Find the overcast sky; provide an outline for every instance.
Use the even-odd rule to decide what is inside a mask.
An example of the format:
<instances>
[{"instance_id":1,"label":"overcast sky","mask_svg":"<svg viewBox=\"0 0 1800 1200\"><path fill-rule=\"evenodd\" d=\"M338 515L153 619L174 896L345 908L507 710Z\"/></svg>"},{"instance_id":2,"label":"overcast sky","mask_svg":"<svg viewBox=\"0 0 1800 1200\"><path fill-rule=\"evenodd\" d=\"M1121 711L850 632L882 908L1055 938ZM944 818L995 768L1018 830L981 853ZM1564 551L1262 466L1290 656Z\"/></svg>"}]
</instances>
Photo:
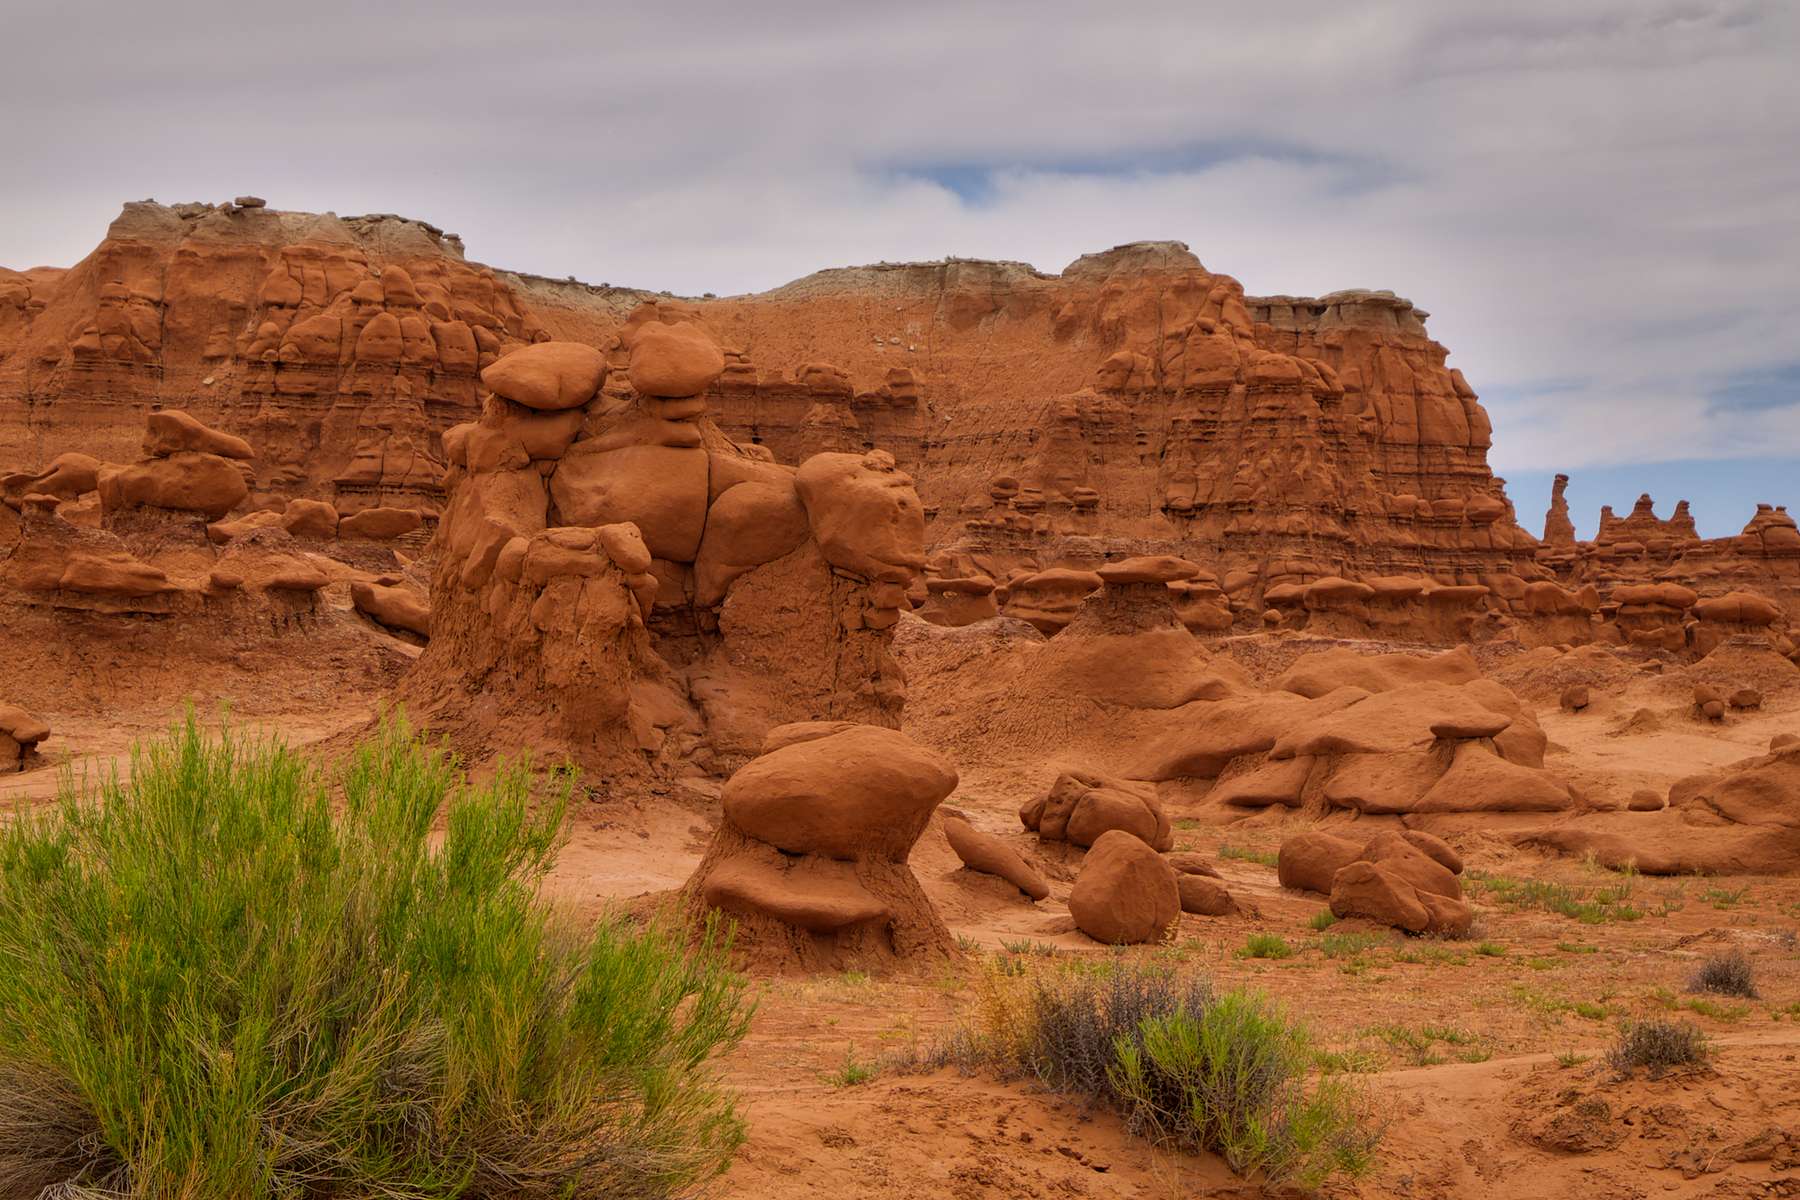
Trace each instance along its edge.
<instances>
[{"instance_id":1,"label":"overcast sky","mask_svg":"<svg viewBox=\"0 0 1800 1200\"><path fill-rule=\"evenodd\" d=\"M511 268L690 293L759 290L826 266L951 255L1019 259L1057 271L1081 253L1136 239L1176 238L1255 294L1387 287L1415 300L1494 414L1494 454L1528 527L1540 520L1551 471L1570 471L1578 525L1590 530L1600 502L1626 508L1646 488L1664 513L1685 494L1706 533L1736 532L1758 499L1800 503L1800 10L1784 0L1421 0L1417 3L861 3L401 4L0 3L9 51L0 94L0 265L71 264L91 250L124 199L219 200L251 191L286 209L406 213L463 234L471 258Z\"/></svg>"}]
</instances>

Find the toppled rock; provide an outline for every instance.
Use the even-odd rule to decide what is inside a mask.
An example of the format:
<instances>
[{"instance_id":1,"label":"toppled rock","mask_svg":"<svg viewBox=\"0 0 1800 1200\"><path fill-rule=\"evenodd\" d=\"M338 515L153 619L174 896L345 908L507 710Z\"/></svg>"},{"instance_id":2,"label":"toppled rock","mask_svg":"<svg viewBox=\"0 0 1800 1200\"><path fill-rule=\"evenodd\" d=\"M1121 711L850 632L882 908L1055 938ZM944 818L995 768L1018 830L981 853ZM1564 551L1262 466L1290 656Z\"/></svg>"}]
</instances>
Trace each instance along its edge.
<instances>
[{"instance_id":1,"label":"toppled rock","mask_svg":"<svg viewBox=\"0 0 1800 1200\"><path fill-rule=\"evenodd\" d=\"M1101 834L1088 852L1069 896L1069 912L1078 929L1096 940L1111 945L1148 943L1161 940L1182 912L1181 894L1176 874L1165 860L1140 838L1116 828Z\"/></svg>"},{"instance_id":2,"label":"toppled rock","mask_svg":"<svg viewBox=\"0 0 1800 1200\"><path fill-rule=\"evenodd\" d=\"M951 937L905 863L936 807L957 785L957 773L949 763L892 729L841 722L809 722L772 729L767 750L728 780L723 793L723 820L710 848L683 890L691 897L739 919L739 944L767 963L840 968L848 962L907 960L950 953Z\"/></svg>"},{"instance_id":3,"label":"toppled rock","mask_svg":"<svg viewBox=\"0 0 1800 1200\"><path fill-rule=\"evenodd\" d=\"M1464 934L1474 919L1456 877L1463 871L1460 856L1439 838L1418 831L1383 832L1363 843L1313 830L1285 840L1278 856L1278 875L1283 885L1329 894L1331 911L1340 918L1361 917L1415 933Z\"/></svg>"},{"instance_id":4,"label":"toppled rock","mask_svg":"<svg viewBox=\"0 0 1800 1200\"><path fill-rule=\"evenodd\" d=\"M998 837L975 830L969 823L959 818L946 816L943 823L945 835L951 847L967 868L1004 879L1035 901L1047 898L1051 890L1042 875L1011 847Z\"/></svg>"},{"instance_id":5,"label":"toppled rock","mask_svg":"<svg viewBox=\"0 0 1800 1200\"><path fill-rule=\"evenodd\" d=\"M1173 848L1172 826L1151 787L1089 771L1070 770L1060 774L1047 792L1024 805L1019 812L1022 824L1045 841L1068 841L1080 846L1093 846L1107 831L1120 830L1135 836L1155 850L1162 851Z\"/></svg>"}]
</instances>

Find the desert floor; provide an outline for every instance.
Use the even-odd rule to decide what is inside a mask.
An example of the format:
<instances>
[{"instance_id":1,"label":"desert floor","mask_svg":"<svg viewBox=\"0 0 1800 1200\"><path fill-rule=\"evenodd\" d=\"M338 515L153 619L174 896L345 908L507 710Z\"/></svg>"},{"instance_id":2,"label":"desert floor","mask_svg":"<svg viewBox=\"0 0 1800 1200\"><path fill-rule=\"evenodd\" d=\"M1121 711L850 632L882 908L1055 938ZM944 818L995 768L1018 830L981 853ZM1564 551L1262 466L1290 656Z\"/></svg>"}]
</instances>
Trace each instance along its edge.
<instances>
[{"instance_id":1,"label":"desert floor","mask_svg":"<svg viewBox=\"0 0 1800 1200\"><path fill-rule=\"evenodd\" d=\"M911 864L962 947L960 957L903 974L757 978L754 1029L723 1066L744 1099L751 1138L722 1184L725 1196L1104 1197L1284 1195L1232 1176L1218 1160L1162 1151L1127 1133L1115 1117L1023 1082L901 1066L967 1018L981 974L1011 956L1040 971L1069 956L1143 955L1209 975L1219 989L1247 985L1275 995L1315 1029L1319 1052L1364 1081L1387 1132L1372 1175L1324 1194L1372 1197L1752 1197L1800 1195L1800 879L1740 876L1653 878L1520 851L1494 834L1457 836L1480 917L1474 937L1457 941L1411 938L1354 921L1312 929L1323 899L1278 888L1273 861L1284 827L1253 822L1217 829L1178 819L1177 849L1206 852L1254 917L1182 917L1177 937L1163 946L1106 950L1074 931L1064 904L1074 873L1048 861L1053 897L1033 906L996 879L963 871L935 823L916 848ZM1550 691L1514 670L1511 684L1532 703L1551 741L1548 765L1595 791L1654 787L1761 752L1773 734L1800 730L1800 685L1776 680L1763 709L1708 726L1687 712L1686 679L1638 670L1580 715L1561 712ZM584 914L679 887L703 852L717 816L716 785L696 782L653 795L586 795L551 886L558 901ZM379 711L381 679L311 689L261 689L232 699L234 722L328 749L344 744ZM1691 1019L1717 1040L1713 1065L1652 1080L1619 1078L1603 1061L1619 1019L1653 1014ZM167 724L179 706L121 704L102 715L48 711L65 763L128 769L130 742ZM1049 767L960 760L964 783L950 802L983 829L1020 836L1015 808L1049 780ZM1704 956L1736 947L1753 961L1760 999L1738 1000L1689 994L1685 981ZM916 679L908 732L940 742L955 720L944 679ZM1554 881L1586 909L1576 916L1503 899L1508 880ZM0 781L0 804L48 800L58 772L48 768ZM1280 959L1245 956L1248 935L1277 933L1292 951ZM846 1083L847 1063L873 1069L866 1082Z\"/></svg>"}]
</instances>

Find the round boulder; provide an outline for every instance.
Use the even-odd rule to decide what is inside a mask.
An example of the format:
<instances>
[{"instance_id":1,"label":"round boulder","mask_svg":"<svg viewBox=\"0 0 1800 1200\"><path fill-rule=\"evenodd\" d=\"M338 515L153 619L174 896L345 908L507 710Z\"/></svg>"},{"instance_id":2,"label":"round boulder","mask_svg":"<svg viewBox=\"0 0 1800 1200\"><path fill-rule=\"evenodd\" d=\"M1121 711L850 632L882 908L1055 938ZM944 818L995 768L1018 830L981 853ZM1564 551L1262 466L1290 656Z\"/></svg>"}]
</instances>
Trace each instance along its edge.
<instances>
[{"instance_id":1,"label":"round boulder","mask_svg":"<svg viewBox=\"0 0 1800 1200\"><path fill-rule=\"evenodd\" d=\"M1069 912L1079 930L1105 944L1135 944L1159 941L1176 921L1181 911L1181 895L1174 870L1142 839L1120 830L1110 830L1095 841L1084 862L1069 897Z\"/></svg>"},{"instance_id":2,"label":"round boulder","mask_svg":"<svg viewBox=\"0 0 1800 1200\"><path fill-rule=\"evenodd\" d=\"M581 407L591 401L604 379L607 368L605 357L596 348L576 342L548 341L522 347L497 360L481 372L482 382L498 396L538 411L559 411Z\"/></svg>"},{"instance_id":3,"label":"round boulder","mask_svg":"<svg viewBox=\"0 0 1800 1200\"><path fill-rule=\"evenodd\" d=\"M684 398L700 395L724 372L725 358L716 342L699 326L683 321L676 324L647 324L639 330L631 350L628 377L633 387L642 395L659 398Z\"/></svg>"}]
</instances>

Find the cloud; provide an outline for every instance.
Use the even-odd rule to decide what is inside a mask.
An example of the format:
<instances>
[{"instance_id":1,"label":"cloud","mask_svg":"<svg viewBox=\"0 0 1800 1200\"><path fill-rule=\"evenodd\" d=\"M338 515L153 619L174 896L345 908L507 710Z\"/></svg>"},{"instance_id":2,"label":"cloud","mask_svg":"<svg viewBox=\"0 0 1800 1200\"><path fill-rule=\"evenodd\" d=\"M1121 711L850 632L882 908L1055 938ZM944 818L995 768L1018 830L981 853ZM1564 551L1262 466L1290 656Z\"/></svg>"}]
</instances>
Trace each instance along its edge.
<instances>
[{"instance_id":1,"label":"cloud","mask_svg":"<svg viewBox=\"0 0 1800 1200\"><path fill-rule=\"evenodd\" d=\"M57 5L9 16L9 40L23 48L1 80L1 262L17 266L80 258L125 198L216 199L251 190L286 208L408 212L462 233L474 257L518 269L696 293L759 290L824 266L953 255L1022 259L1055 271L1081 253L1140 238L1178 238L1257 294L1387 286L1432 311L1431 328L1494 410L1500 471L1595 468L1689 458L1800 458L1800 405L1758 381L1792 381L1792 315L1800 306L1800 8L1774 0L1520 0L1502 6L1304 3L1278 9L1151 2L1122 10L1066 0L905 6L692 2L678 6L407 4L228 9L179 1L151 6Z\"/></svg>"}]
</instances>

